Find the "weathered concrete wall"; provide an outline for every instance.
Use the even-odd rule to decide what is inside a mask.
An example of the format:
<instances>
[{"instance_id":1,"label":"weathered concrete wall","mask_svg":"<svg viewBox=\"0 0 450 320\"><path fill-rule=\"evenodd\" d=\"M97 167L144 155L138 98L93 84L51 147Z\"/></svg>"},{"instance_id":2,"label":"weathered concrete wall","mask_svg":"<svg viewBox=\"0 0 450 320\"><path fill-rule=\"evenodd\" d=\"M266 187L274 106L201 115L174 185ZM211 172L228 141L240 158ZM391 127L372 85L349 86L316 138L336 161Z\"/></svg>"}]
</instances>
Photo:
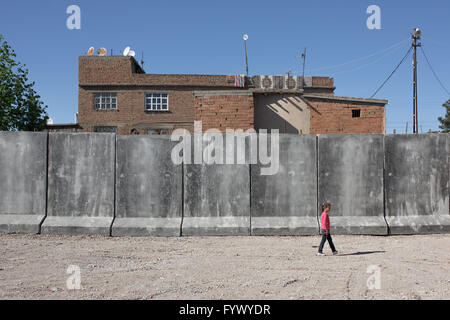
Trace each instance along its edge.
<instances>
[{"instance_id":1,"label":"weathered concrete wall","mask_svg":"<svg viewBox=\"0 0 450 320\"><path fill-rule=\"evenodd\" d=\"M45 216L46 204L46 179L47 137L47 133L13 132L0 132L0 233L39 233L41 224Z\"/></svg>"},{"instance_id":2,"label":"weathered concrete wall","mask_svg":"<svg viewBox=\"0 0 450 320\"><path fill-rule=\"evenodd\" d=\"M182 219L182 166L173 164L171 157L171 151L176 143L170 141L170 136L117 136L117 143L116 214L112 230L112 236L180 236Z\"/></svg>"},{"instance_id":3,"label":"weathered concrete wall","mask_svg":"<svg viewBox=\"0 0 450 320\"><path fill-rule=\"evenodd\" d=\"M384 159L383 154L384 146L384 135L319 135L319 205L325 202L330 202L332 207L330 216L333 234L364 234L387 235L388 231L384 217L383 198L383 175Z\"/></svg>"},{"instance_id":4,"label":"weathered concrete wall","mask_svg":"<svg viewBox=\"0 0 450 320\"><path fill-rule=\"evenodd\" d=\"M317 218L317 169L316 136L281 135L280 144L279 172L275 175L261 175L261 165L251 165L251 219L252 235L318 235L319 229Z\"/></svg>"},{"instance_id":5,"label":"weathered concrete wall","mask_svg":"<svg viewBox=\"0 0 450 320\"><path fill-rule=\"evenodd\" d=\"M188 236L211 235L221 236L224 235L250 235L250 173L249 164L213 164L209 165L205 164L189 164L184 166L184 211L182 231L182 235ZM234 147L235 160L234 163L237 163L237 143ZM226 159L226 147L223 150L223 159ZM208 143L203 141L203 147L206 148ZM224 143L226 137L222 134ZM248 151L248 145L245 150ZM247 159L244 163L248 163Z\"/></svg>"},{"instance_id":6,"label":"weathered concrete wall","mask_svg":"<svg viewBox=\"0 0 450 320\"><path fill-rule=\"evenodd\" d=\"M48 214L42 226L42 233L69 234L93 234L110 235L110 230L114 214L114 184L115 162L115 135L106 133L92 134L84 134L50 133L49 138L48 198Z\"/></svg>"},{"instance_id":7,"label":"weathered concrete wall","mask_svg":"<svg viewBox=\"0 0 450 320\"><path fill-rule=\"evenodd\" d=\"M413 234L450 232L449 197L449 135L427 135L418 136L404 135L392 135L386 136L386 215L391 234Z\"/></svg>"},{"instance_id":8,"label":"weathered concrete wall","mask_svg":"<svg viewBox=\"0 0 450 320\"><path fill-rule=\"evenodd\" d=\"M250 164L250 138L245 141L246 150L243 164L197 164L174 165L171 158L173 147L179 142L171 142L168 137L135 136L118 138L113 134L82 134L50 133L48 137L43 133L12 133L0 132L0 232L77 234L178 236L183 235L300 235L317 234L319 227L318 206L324 202L331 202L332 209L330 214L333 234L365 234L388 235L388 225L392 234L450 233L450 196L449 192L450 164L450 134L430 135L324 135L316 136L280 135L279 169L277 174L266 176L259 174L268 165ZM237 163L235 144L233 163ZM222 145L229 146L224 135ZM208 143L203 141L203 152ZM226 162L225 147L223 157Z\"/></svg>"}]
</instances>

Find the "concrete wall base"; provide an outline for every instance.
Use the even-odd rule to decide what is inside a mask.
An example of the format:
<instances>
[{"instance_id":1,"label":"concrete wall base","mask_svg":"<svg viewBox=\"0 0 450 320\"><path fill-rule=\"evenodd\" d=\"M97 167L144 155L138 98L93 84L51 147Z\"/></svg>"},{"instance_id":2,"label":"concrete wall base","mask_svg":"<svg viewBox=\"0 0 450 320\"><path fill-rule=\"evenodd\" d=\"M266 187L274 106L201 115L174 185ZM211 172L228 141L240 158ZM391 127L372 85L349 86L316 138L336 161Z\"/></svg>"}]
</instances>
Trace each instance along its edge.
<instances>
[{"instance_id":1,"label":"concrete wall base","mask_svg":"<svg viewBox=\"0 0 450 320\"><path fill-rule=\"evenodd\" d=\"M437 234L450 233L450 216L414 216L392 217L387 217L387 221L390 228L390 235L404 235L427 234Z\"/></svg>"},{"instance_id":2,"label":"concrete wall base","mask_svg":"<svg viewBox=\"0 0 450 320\"><path fill-rule=\"evenodd\" d=\"M110 236L110 230L113 219L112 217L69 217L53 216L51 217L47 217L42 226L41 230L41 234L75 235L97 235Z\"/></svg>"},{"instance_id":3,"label":"concrete wall base","mask_svg":"<svg viewBox=\"0 0 450 320\"><path fill-rule=\"evenodd\" d=\"M32 214L28 215L22 215L12 214L8 215L3 213L0 217L0 234L19 234L23 233L30 234L40 234L40 226L44 219L45 219L45 215L36 215Z\"/></svg>"},{"instance_id":4,"label":"concrete wall base","mask_svg":"<svg viewBox=\"0 0 450 320\"><path fill-rule=\"evenodd\" d=\"M341 235L388 235L388 227L383 217L354 216L342 217L334 217L330 216L332 230L331 231L332 234Z\"/></svg>"},{"instance_id":5,"label":"concrete wall base","mask_svg":"<svg viewBox=\"0 0 450 320\"><path fill-rule=\"evenodd\" d=\"M319 235L319 227L317 219L312 217L252 217L251 234L255 236L298 236Z\"/></svg>"},{"instance_id":6,"label":"concrete wall base","mask_svg":"<svg viewBox=\"0 0 450 320\"><path fill-rule=\"evenodd\" d=\"M226 217L184 217L183 221L182 232L182 236L250 236L250 217L228 216Z\"/></svg>"},{"instance_id":7,"label":"concrete wall base","mask_svg":"<svg viewBox=\"0 0 450 320\"><path fill-rule=\"evenodd\" d=\"M112 236L151 236L172 237L181 236L181 227L182 219L181 218L115 218L112 229Z\"/></svg>"}]
</instances>

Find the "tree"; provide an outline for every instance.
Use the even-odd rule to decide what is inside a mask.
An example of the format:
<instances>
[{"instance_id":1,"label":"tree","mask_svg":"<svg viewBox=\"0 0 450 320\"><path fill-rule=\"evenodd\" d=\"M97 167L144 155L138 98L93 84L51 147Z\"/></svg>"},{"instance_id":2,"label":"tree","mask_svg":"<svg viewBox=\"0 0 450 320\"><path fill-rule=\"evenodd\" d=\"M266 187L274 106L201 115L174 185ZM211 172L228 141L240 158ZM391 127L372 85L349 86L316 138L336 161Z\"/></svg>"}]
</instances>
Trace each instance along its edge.
<instances>
[{"instance_id":1,"label":"tree","mask_svg":"<svg viewBox=\"0 0 450 320\"><path fill-rule=\"evenodd\" d=\"M0 131L39 131L45 128L48 117L46 110L47 106L44 105L39 96L33 88L36 83L28 81L28 69L19 62L15 61L16 54L0 34Z\"/></svg>"},{"instance_id":2,"label":"tree","mask_svg":"<svg viewBox=\"0 0 450 320\"><path fill-rule=\"evenodd\" d=\"M443 104L443 107L446 108L446 114L444 118L440 117L438 119L440 123L442 124L438 127L443 130L444 133L450 133L450 100L447 101L447 102Z\"/></svg>"}]
</instances>

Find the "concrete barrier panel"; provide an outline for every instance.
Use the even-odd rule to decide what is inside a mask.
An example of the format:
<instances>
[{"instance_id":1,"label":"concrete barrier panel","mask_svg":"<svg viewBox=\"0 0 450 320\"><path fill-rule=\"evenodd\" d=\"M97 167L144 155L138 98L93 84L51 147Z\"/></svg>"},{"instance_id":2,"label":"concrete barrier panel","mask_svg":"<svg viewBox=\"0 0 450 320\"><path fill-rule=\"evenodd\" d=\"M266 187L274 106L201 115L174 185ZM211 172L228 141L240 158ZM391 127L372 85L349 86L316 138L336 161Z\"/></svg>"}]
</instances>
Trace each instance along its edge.
<instances>
[{"instance_id":1,"label":"concrete barrier panel","mask_svg":"<svg viewBox=\"0 0 450 320\"><path fill-rule=\"evenodd\" d=\"M449 198L449 134L424 135L386 135L386 216L390 229L391 234L412 234L445 233L450 232Z\"/></svg>"},{"instance_id":2,"label":"concrete barrier panel","mask_svg":"<svg viewBox=\"0 0 450 320\"><path fill-rule=\"evenodd\" d=\"M112 236L180 236L182 219L182 165L174 165L171 159L171 150L176 143L170 141L170 137L158 136L117 136L117 146L116 215L113 225Z\"/></svg>"},{"instance_id":3,"label":"concrete barrier panel","mask_svg":"<svg viewBox=\"0 0 450 320\"><path fill-rule=\"evenodd\" d=\"M0 233L32 233L36 234L40 232L40 226L45 217L46 205L46 173L47 151L47 133L17 132L0 132Z\"/></svg>"},{"instance_id":4,"label":"concrete barrier panel","mask_svg":"<svg viewBox=\"0 0 450 320\"><path fill-rule=\"evenodd\" d=\"M330 215L332 233L337 234L388 235L387 223L384 218L383 195L384 149L384 135L319 135L319 205L325 202L331 203L332 208ZM321 211L319 207L319 216Z\"/></svg>"},{"instance_id":5,"label":"concrete barrier panel","mask_svg":"<svg viewBox=\"0 0 450 320\"><path fill-rule=\"evenodd\" d=\"M184 165L184 210L182 230L182 236L227 236L229 235L240 236L250 235L250 169L248 164L236 164L237 160L232 164L188 164ZM226 148L224 148L224 155L223 159L226 159ZM208 143L204 142L203 145L205 149ZM246 150L246 155L248 152L248 144ZM223 135L224 145L226 140ZM236 154L236 144L234 148Z\"/></svg>"},{"instance_id":6,"label":"concrete barrier panel","mask_svg":"<svg viewBox=\"0 0 450 320\"><path fill-rule=\"evenodd\" d=\"M114 215L114 184L115 162L115 135L104 133L84 133L78 134L56 133L50 133L49 138L48 201L48 215L42 226L42 234L89 234L110 235L110 230Z\"/></svg>"},{"instance_id":7,"label":"concrete barrier panel","mask_svg":"<svg viewBox=\"0 0 450 320\"><path fill-rule=\"evenodd\" d=\"M252 235L260 236L264 235L318 235L319 227L317 219L317 171L316 136L280 135L279 146L280 144L279 171L274 175L261 175L261 164L251 166L251 223Z\"/></svg>"}]
</instances>

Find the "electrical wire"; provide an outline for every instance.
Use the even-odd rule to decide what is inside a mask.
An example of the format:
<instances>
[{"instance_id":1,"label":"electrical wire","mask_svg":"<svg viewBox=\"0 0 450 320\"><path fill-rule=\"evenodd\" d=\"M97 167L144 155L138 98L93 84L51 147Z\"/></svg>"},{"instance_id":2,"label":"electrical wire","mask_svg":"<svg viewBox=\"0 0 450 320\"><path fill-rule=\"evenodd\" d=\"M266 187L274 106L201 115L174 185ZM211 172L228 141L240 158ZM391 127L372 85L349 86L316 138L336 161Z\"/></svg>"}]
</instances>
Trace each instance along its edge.
<instances>
[{"instance_id":1,"label":"electrical wire","mask_svg":"<svg viewBox=\"0 0 450 320\"><path fill-rule=\"evenodd\" d=\"M409 41L409 37L408 39L403 40L385 49L376 52L366 56L354 59L344 63L331 66L323 67L311 70L308 70L309 73L325 70L337 68L343 66L367 59L390 50L399 46L408 41Z\"/></svg>"},{"instance_id":2,"label":"electrical wire","mask_svg":"<svg viewBox=\"0 0 450 320\"><path fill-rule=\"evenodd\" d=\"M412 47L410 47L406 54L394 70L389 76L376 91L371 97L372 98L379 92L390 79L395 73L398 70L402 63L403 63L410 53L412 49Z\"/></svg>"},{"instance_id":3,"label":"electrical wire","mask_svg":"<svg viewBox=\"0 0 450 320\"><path fill-rule=\"evenodd\" d=\"M385 57L393 54L404 47L401 47L401 46L397 48L396 49L386 53L377 59L373 61L362 65L358 67L353 69L340 72L336 73L333 73L333 76L344 74L352 72L358 71L365 68L369 66L377 63L383 59Z\"/></svg>"},{"instance_id":4,"label":"electrical wire","mask_svg":"<svg viewBox=\"0 0 450 320\"><path fill-rule=\"evenodd\" d=\"M423 46L420 46L421 50L426 60L428 65L436 79L439 83L440 85L446 93L450 96L450 93L439 78L434 70L434 69L431 64L423 48Z\"/></svg>"}]
</instances>

